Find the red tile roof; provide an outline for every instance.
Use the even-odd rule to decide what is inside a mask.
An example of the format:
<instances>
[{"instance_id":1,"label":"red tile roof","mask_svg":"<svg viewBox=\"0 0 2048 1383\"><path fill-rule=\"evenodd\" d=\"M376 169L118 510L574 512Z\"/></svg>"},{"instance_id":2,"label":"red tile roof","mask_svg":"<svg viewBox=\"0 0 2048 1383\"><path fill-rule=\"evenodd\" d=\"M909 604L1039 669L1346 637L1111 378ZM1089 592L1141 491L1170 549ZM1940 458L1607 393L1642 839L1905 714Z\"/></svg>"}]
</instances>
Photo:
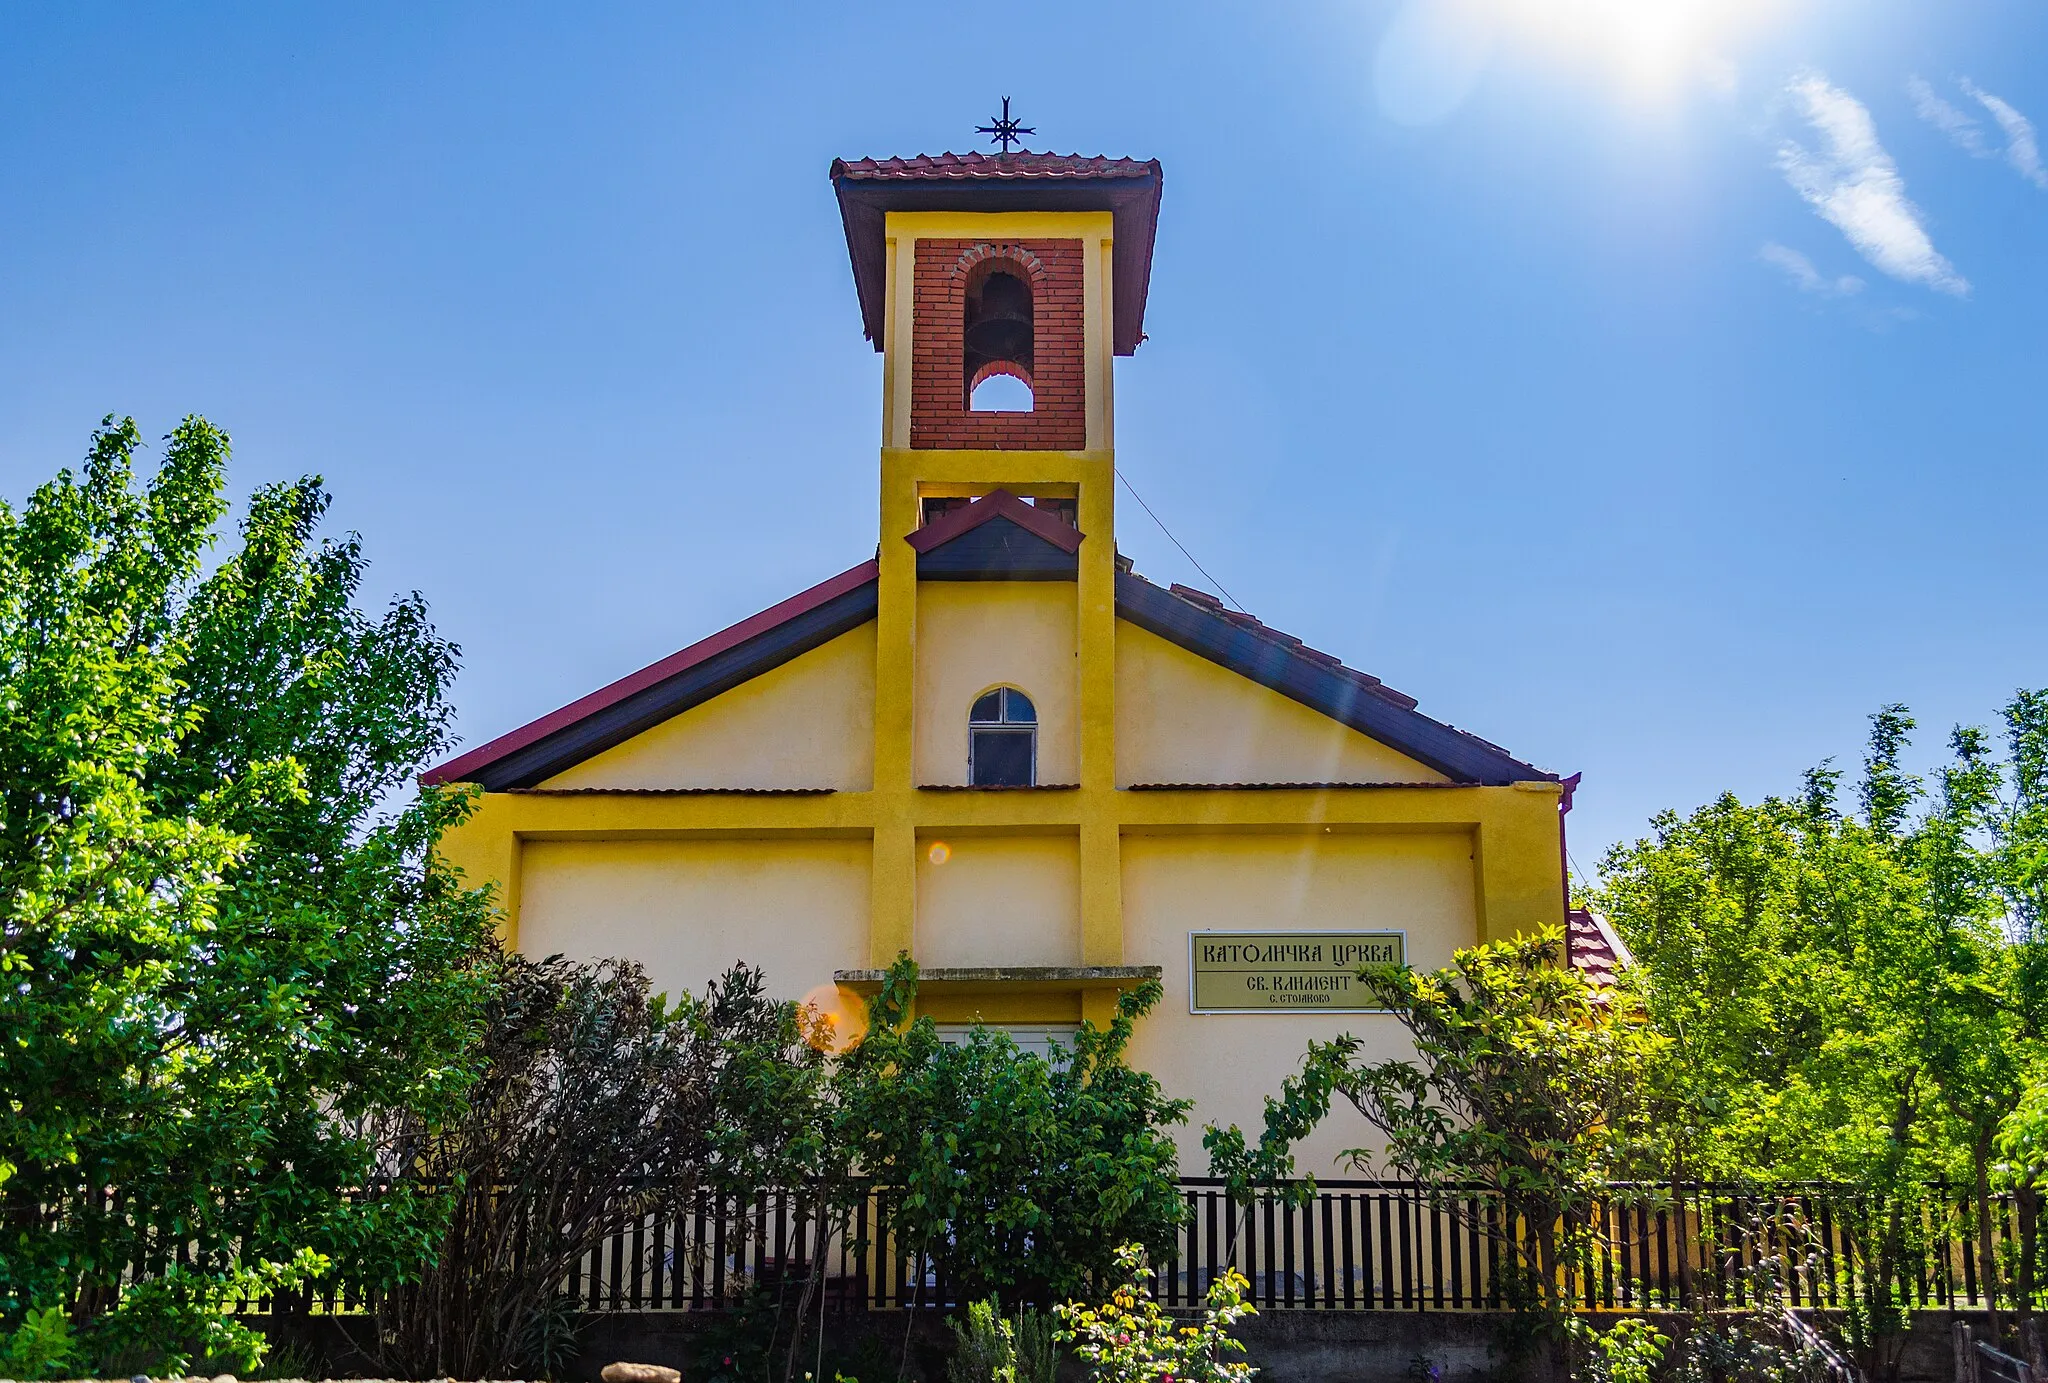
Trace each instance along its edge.
<instances>
[{"instance_id":1,"label":"red tile roof","mask_svg":"<svg viewBox=\"0 0 2048 1383\"><path fill-rule=\"evenodd\" d=\"M885 333L886 217L891 212L1109 211L1114 218L1111 276L1113 352L1128 357L1144 338L1143 325L1163 179L1161 165L1155 160L1021 152L924 155L902 158L834 160L829 170L841 211L866 337L881 351Z\"/></svg>"},{"instance_id":2,"label":"red tile roof","mask_svg":"<svg viewBox=\"0 0 2048 1383\"><path fill-rule=\"evenodd\" d=\"M974 179L978 180L1146 178L1159 175L1157 160L1020 152L1004 154L973 152L876 159L834 160L831 176L857 181Z\"/></svg>"},{"instance_id":3,"label":"red tile roof","mask_svg":"<svg viewBox=\"0 0 2048 1383\"><path fill-rule=\"evenodd\" d=\"M1568 913L1566 939L1569 964L1600 987L1613 986L1619 972L1634 965L1634 960L1626 945L1604 919L1586 909L1574 908Z\"/></svg>"}]
</instances>

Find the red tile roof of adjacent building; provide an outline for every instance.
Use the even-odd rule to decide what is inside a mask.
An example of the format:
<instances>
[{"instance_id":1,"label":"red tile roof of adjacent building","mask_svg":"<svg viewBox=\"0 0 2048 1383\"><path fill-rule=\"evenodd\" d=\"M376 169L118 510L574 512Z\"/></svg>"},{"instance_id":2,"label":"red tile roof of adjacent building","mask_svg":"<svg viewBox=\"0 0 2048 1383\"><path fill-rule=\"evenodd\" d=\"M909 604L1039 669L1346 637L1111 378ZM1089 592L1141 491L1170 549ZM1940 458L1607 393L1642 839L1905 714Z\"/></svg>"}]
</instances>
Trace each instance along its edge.
<instances>
[{"instance_id":1,"label":"red tile roof of adjacent building","mask_svg":"<svg viewBox=\"0 0 2048 1383\"><path fill-rule=\"evenodd\" d=\"M1634 965L1634 960L1625 943L1604 919L1586 909L1574 908L1568 913L1566 934L1567 952L1569 964L1598 986L1608 987L1613 985L1619 972Z\"/></svg>"}]
</instances>

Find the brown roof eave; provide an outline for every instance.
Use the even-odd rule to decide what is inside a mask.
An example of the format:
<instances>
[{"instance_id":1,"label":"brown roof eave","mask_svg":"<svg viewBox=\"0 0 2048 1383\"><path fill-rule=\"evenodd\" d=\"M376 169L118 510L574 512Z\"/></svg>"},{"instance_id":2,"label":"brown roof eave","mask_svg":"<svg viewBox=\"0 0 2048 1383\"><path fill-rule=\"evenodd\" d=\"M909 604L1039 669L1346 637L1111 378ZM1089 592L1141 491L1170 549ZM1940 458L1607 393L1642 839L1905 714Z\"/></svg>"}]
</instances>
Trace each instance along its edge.
<instances>
[{"instance_id":1,"label":"brown roof eave","mask_svg":"<svg viewBox=\"0 0 2048 1383\"><path fill-rule=\"evenodd\" d=\"M878 352L883 348L886 311L886 216L889 211L1110 211L1114 219L1112 268L1114 353L1129 356L1144 337L1143 324L1162 188L1162 171L1158 162L1117 161L1124 166L1100 175L998 176L862 176L842 160L834 160L831 174L840 208L866 336Z\"/></svg>"}]
</instances>

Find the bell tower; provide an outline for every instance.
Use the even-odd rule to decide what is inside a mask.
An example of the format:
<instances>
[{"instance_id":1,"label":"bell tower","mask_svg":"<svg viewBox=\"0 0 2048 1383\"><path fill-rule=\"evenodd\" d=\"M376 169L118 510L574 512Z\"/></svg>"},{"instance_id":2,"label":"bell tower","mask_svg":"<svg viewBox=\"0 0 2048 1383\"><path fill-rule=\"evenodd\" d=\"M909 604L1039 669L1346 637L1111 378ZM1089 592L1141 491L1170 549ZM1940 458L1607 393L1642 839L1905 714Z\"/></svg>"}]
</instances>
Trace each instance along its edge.
<instances>
[{"instance_id":1,"label":"bell tower","mask_svg":"<svg viewBox=\"0 0 2048 1383\"><path fill-rule=\"evenodd\" d=\"M1050 832L1078 854L1078 959L1083 967L1119 967L1123 959L1115 754L1116 610L1112 359L1139 346L1161 188L1158 162L1017 152L834 161L832 169L866 335L883 357L874 776L875 824L870 960L882 968L902 950L922 956L918 869L944 820L963 830L945 773L961 769L930 748L938 734L965 736L972 721L940 669L953 654L932 645L946 610L958 624L968 590L935 582L1072 582L1072 586L981 586L968 620L986 634L1029 605L1044 628L1054 607L1064 649L1027 692L1039 721L1036 776L977 807L977 829L992 833ZM992 379L1029 398L995 408L979 406ZM1085 1007L1105 1017L1113 992L1088 995Z\"/></svg>"},{"instance_id":2,"label":"bell tower","mask_svg":"<svg viewBox=\"0 0 2048 1383\"><path fill-rule=\"evenodd\" d=\"M832 166L867 337L884 357L883 446L890 449L950 450L1108 451L1113 444L1112 355L1131 355L1143 337L1142 325L1161 185L1158 162L1015 152L833 162ZM1030 390L1029 409L977 410L975 389L993 374L1011 376Z\"/></svg>"}]
</instances>

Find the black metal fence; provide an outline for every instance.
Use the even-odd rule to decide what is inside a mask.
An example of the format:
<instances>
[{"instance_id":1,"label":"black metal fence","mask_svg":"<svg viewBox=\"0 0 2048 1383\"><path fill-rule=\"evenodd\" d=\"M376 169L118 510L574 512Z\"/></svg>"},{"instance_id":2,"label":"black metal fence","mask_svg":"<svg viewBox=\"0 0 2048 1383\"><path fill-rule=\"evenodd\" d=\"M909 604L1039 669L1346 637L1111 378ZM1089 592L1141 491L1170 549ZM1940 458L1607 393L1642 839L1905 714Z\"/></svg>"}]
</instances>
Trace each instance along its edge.
<instances>
[{"instance_id":1,"label":"black metal fence","mask_svg":"<svg viewBox=\"0 0 2048 1383\"><path fill-rule=\"evenodd\" d=\"M1591 1212L1590 1256L1570 1272L1566 1287L1584 1309L1665 1310L1757 1303L1761 1277L1770 1274L1779 1303L1796 1309L1839 1308L1871 1288L1880 1234L1901 1244L1888 1294L1902 1305L1940 1308L1986 1306L1975 1247L1978 1232L1972 1200L1954 1188L1933 1184L1912 1201L1882 1204L1851 1187L1812 1186L1641 1185L1612 1186ZM1502 1308L1510 1243L1498 1202L1486 1193L1402 1181L1324 1180L1305 1198L1274 1188L1245 1206L1233 1204L1220 1181L1191 1177L1180 1182L1186 1213L1170 1253L1154 1266L1153 1290L1165 1306L1192 1309L1226 1268L1243 1273L1252 1305L1270 1310L1461 1311ZM889 1188L871 1187L848 1207L825 1213L802 1190L772 1190L737 1199L702 1193L678 1212L643 1217L584 1257L562 1285L566 1295L591 1311L719 1310L755 1289L810 1285L822 1310L954 1308L954 1293L934 1255L896 1236ZM365 1310L369 1300L355 1285L330 1279L314 1289L311 1308L334 1313ZM2016 1222L2011 1198L1993 1198L1990 1230L2004 1256L2015 1248ZM187 1244L154 1241L137 1277L189 1259Z\"/></svg>"},{"instance_id":2,"label":"black metal fence","mask_svg":"<svg viewBox=\"0 0 2048 1383\"><path fill-rule=\"evenodd\" d=\"M1585 1309L1662 1310L1750 1303L1769 1272L1785 1304L1798 1309L1839 1307L1871 1287L1877 1236L1892 1235L1904 1246L1889 1293L1903 1304L1924 1307L1985 1305L1973 1248L1974 1220L1969 1199L1943 1185L1904 1205L1880 1204L1848 1187L1693 1186L1615 1186L1593 1211L1590 1260L1570 1274L1568 1290ZM1213 1280L1232 1267L1249 1280L1248 1298L1261 1309L1460 1311L1502 1308L1508 1242L1498 1203L1487 1194L1399 1181L1324 1181L1304 1200L1275 1189L1245 1207L1231 1203L1221 1182L1190 1177L1180 1184L1188 1212L1169 1256L1154 1265L1153 1291L1168 1307L1197 1307ZM707 1194L677 1218L648 1217L591 1254L565 1289L591 1311L718 1309L751 1288L817 1275L825 1309L952 1308L954 1294L931 1256L892 1236L888 1190L876 1187L844 1215L824 1217L798 1192L764 1192L745 1202L717 1202ZM2015 1228L2010 1200L1993 1201L1993 1237L2010 1247Z\"/></svg>"}]
</instances>

